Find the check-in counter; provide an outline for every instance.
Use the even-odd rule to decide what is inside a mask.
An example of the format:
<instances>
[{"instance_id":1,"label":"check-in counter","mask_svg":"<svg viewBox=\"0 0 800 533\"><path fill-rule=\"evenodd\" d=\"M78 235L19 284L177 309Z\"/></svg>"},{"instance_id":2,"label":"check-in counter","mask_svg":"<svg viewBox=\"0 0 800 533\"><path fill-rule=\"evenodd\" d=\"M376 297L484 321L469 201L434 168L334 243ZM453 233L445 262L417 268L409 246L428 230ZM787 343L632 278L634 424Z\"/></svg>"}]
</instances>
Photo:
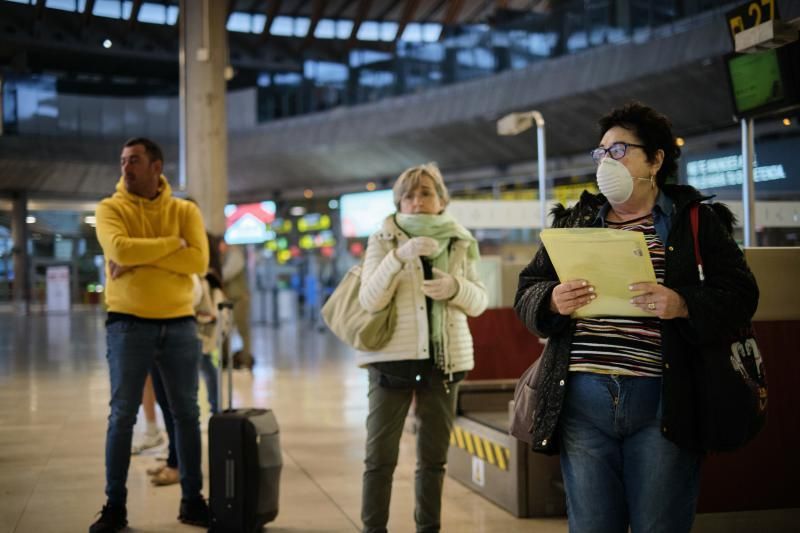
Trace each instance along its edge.
<instances>
[{"instance_id":1,"label":"check-in counter","mask_svg":"<svg viewBox=\"0 0 800 533\"><path fill-rule=\"evenodd\" d=\"M508 434L510 416L509 406L517 379L505 380L465 381L459 389L456 418L449 451L447 472L452 477L518 517L535 517L562 516L567 512L558 456L550 457L532 452L527 445Z\"/></svg>"},{"instance_id":2,"label":"check-in counter","mask_svg":"<svg viewBox=\"0 0 800 533\"><path fill-rule=\"evenodd\" d=\"M752 248L745 250L746 258L758 282L760 290L759 306L753 322L759 347L766 364L769 390L768 418L764 429L752 442L738 452L709 455L704 462L698 508L699 513L710 513L800 508L800 374L800 248ZM464 386L475 380L517 379L541 353L543 345L519 321L511 307L518 274L524 265L503 265L501 307L488 309L482 316L468 319L474 340L476 365ZM482 436L485 428L500 427L499 423L484 423L482 415L463 417L462 429ZM500 504L519 516L526 516L523 505ZM501 432L512 451L520 443L508 441L506 417L504 431L493 433L499 441ZM465 483L473 485L465 469L459 476ZM517 453L521 457L526 448L522 445ZM487 473L486 483L492 480ZM467 468L465 463L457 469Z\"/></svg>"}]
</instances>

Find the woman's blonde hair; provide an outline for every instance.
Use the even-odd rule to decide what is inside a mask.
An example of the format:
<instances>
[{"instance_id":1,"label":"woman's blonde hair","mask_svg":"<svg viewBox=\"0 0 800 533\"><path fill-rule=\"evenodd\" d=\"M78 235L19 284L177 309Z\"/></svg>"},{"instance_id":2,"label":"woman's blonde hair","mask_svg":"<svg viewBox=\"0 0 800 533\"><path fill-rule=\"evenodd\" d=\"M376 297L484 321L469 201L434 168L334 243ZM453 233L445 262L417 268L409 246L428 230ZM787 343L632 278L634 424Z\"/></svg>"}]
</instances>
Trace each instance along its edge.
<instances>
[{"instance_id":1,"label":"woman's blonde hair","mask_svg":"<svg viewBox=\"0 0 800 533\"><path fill-rule=\"evenodd\" d=\"M399 212L401 208L401 200L406 194L419 186L423 176L428 176L433 180L435 190L445 208L449 203L449 193L443 179L441 172L436 163L431 162L424 164L409 168L402 172L396 181L393 187L393 197L395 205Z\"/></svg>"}]
</instances>

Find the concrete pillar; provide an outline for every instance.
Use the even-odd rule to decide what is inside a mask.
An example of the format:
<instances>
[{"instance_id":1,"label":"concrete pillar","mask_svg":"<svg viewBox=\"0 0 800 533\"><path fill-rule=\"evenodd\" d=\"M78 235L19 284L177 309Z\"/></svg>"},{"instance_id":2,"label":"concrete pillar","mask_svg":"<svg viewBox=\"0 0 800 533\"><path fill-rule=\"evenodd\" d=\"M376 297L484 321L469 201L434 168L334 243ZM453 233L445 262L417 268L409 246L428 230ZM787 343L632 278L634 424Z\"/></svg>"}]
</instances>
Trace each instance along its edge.
<instances>
[{"instance_id":1,"label":"concrete pillar","mask_svg":"<svg viewBox=\"0 0 800 533\"><path fill-rule=\"evenodd\" d=\"M28 241L27 220L27 192L21 191L13 194L12 206L11 227L14 278L13 287L13 299L16 312L23 314L27 314L29 308L30 298L29 259L27 245Z\"/></svg>"},{"instance_id":2,"label":"concrete pillar","mask_svg":"<svg viewBox=\"0 0 800 533\"><path fill-rule=\"evenodd\" d=\"M225 230L224 207L228 199L226 96L226 86L225 73L228 62L226 23L228 2L213 0L180 0L179 34L180 38L180 171L179 188L186 191L199 205L208 230L220 236Z\"/></svg>"}]
</instances>

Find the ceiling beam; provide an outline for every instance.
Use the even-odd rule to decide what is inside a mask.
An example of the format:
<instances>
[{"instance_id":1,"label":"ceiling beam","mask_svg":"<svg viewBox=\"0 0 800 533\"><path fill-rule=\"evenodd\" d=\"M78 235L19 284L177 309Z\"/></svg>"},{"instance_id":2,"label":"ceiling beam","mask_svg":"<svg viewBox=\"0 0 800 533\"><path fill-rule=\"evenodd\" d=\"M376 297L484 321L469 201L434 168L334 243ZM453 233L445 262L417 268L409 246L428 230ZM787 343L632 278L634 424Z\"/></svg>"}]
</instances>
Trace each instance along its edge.
<instances>
[{"instance_id":1,"label":"ceiling beam","mask_svg":"<svg viewBox=\"0 0 800 533\"><path fill-rule=\"evenodd\" d=\"M270 0L268 6L266 15L267 17L261 36L261 43L265 42L269 39L271 32L271 28L274 21L281 9L282 0Z\"/></svg>"},{"instance_id":2,"label":"ceiling beam","mask_svg":"<svg viewBox=\"0 0 800 533\"><path fill-rule=\"evenodd\" d=\"M86 0L86 2L82 16L84 26L88 26L89 23L93 15L93 9L95 4L95 0Z\"/></svg>"},{"instance_id":3,"label":"ceiling beam","mask_svg":"<svg viewBox=\"0 0 800 533\"><path fill-rule=\"evenodd\" d=\"M383 21L397 6L401 0L394 0L387 5L376 17L376 20Z\"/></svg>"},{"instance_id":4,"label":"ceiling beam","mask_svg":"<svg viewBox=\"0 0 800 533\"><path fill-rule=\"evenodd\" d=\"M401 39L404 32L408 24L414 17L420 5L420 0L407 0L402 13L401 18L398 24L397 32L394 41L395 42Z\"/></svg>"},{"instance_id":5,"label":"ceiling beam","mask_svg":"<svg viewBox=\"0 0 800 533\"><path fill-rule=\"evenodd\" d=\"M297 4L295 8L290 14L291 17L298 17L303 9L307 5L309 0L300 0Z\"/></svg>"},{"instance_id":6,"label":"ceiling beam","mask_svg":"<svg viewBox=\"0 0 800 533\"><path fill-rule=\"evenodd\" d=\"M464 0L450 0L447 7L442 23L443 26L450 26L456 24L459 16L464 6Z\"/></svg>"},{"instance_id":7,"label":"ceiling beam","mask_svg":"<svg viewBox=\"0 0 800 533\"><path fill-rule=\"evenodd\" d=\"M315 30L321 18L323 17L325 9L327 3L326 0L313 0L312 13L308 30L306 35L301 45L300 50L301 54L315 41Z\"/></svg>"},{"instance_id":8,"label":"ceiling beam","mask_svg":"<svg viewBox=\"0 0 800 533\"><path fill-rule=\"evenodd\" d=\"M128 22L128 31L134 30L137 24L138 20L139 13L143 2L143 0L134 0Z\"/></svg>"},{"instance_id":9,"label":"ceiling beam","mask_svg":"<svg viewBox=\"0 0 800 533\"><path fill-rule=\"evenodd\" d=\"M348 50L352 48L356 41L358 32L359 32L361 25L368 15L372 4L372 0L359 0L356 16L353 22L353 26L349 38L348 38L346 47Z\"/></svg>"},{"instance_id":10,"label":"ceiling beam","mask_svg":"<svg viewBox=\"0 0 800 533\"><path fill-rule=\"evenodd\" d=\"M235 8L236 2L235 0L228 0L228 4L227 7L225 20L226 22L226 27L230 18L233 13Z\"/></svg>"},{"instance_id":11,"label":"ceiling beam","mask_svg":"<svg viewBox=\"0 0 800 533\"><path fill-rule=\"evenodd\" d=\"M440 10L447 0L438 0L434 6L425 14L421 17L419 22L423 23L425 22L429 22L432 17Z\"/></svg>"},{"instance_id":12,"label":"ceiling beam","mask_svg":"<svg viewBox=\"0 0 800 533\"><path fill-rule=\"evenodd\" d=\"M41 20L43 16L45 7L45 0L37 0L36 4L35 5L35 17L37 20Z\"/></svg>"},{"instance_id":13,"label":"ceiling beam","mask_svg":"<svg viewBox=\"0 0 800 533\"><path fill-rule=\"evenodd\" d=\"M332 16L333 19L340 19L343 14L356 0L343 0L342 4L339 9L334 12Z\"/></svg>"},{"instance_id":14,"label":"ceiling beam","mask_svg":"<svg viewBox=\"0 0 800 533\"><path fill-rule=\"evenodd\" d=\"M478 17L491 5L494 3L498 8L503 7L503 0L484 0L480 5L466 16L465 20L469 22L475 22Z\"/></svg>"}]
</instances>

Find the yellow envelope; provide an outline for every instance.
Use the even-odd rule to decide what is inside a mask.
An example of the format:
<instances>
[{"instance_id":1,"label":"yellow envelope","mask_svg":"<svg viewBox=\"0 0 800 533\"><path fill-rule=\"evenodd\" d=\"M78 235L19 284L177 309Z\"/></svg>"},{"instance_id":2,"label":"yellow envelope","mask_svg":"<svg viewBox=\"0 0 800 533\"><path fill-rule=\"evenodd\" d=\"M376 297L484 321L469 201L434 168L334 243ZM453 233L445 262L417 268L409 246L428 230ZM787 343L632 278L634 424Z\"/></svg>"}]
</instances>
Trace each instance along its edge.
<instances>
[{"instance_id":1,"label":"yellow envelope","mask_svg":"<svg viewBox=\"0 0 800 533\"><path fill-rule=\"evenodd\" d=\"M577 279L584 279L594 286L598 298L574 312L572 316L576 318L606 316L653 317L654 315L641 310L630 303L631 297L642 293L630 291L627 286L639 282L657 282L649 253L643 234L639 232L601 228L572 228L568 229L546 229L542 231L541 238L561 282Z\"/></svg>"}]
</instances>

